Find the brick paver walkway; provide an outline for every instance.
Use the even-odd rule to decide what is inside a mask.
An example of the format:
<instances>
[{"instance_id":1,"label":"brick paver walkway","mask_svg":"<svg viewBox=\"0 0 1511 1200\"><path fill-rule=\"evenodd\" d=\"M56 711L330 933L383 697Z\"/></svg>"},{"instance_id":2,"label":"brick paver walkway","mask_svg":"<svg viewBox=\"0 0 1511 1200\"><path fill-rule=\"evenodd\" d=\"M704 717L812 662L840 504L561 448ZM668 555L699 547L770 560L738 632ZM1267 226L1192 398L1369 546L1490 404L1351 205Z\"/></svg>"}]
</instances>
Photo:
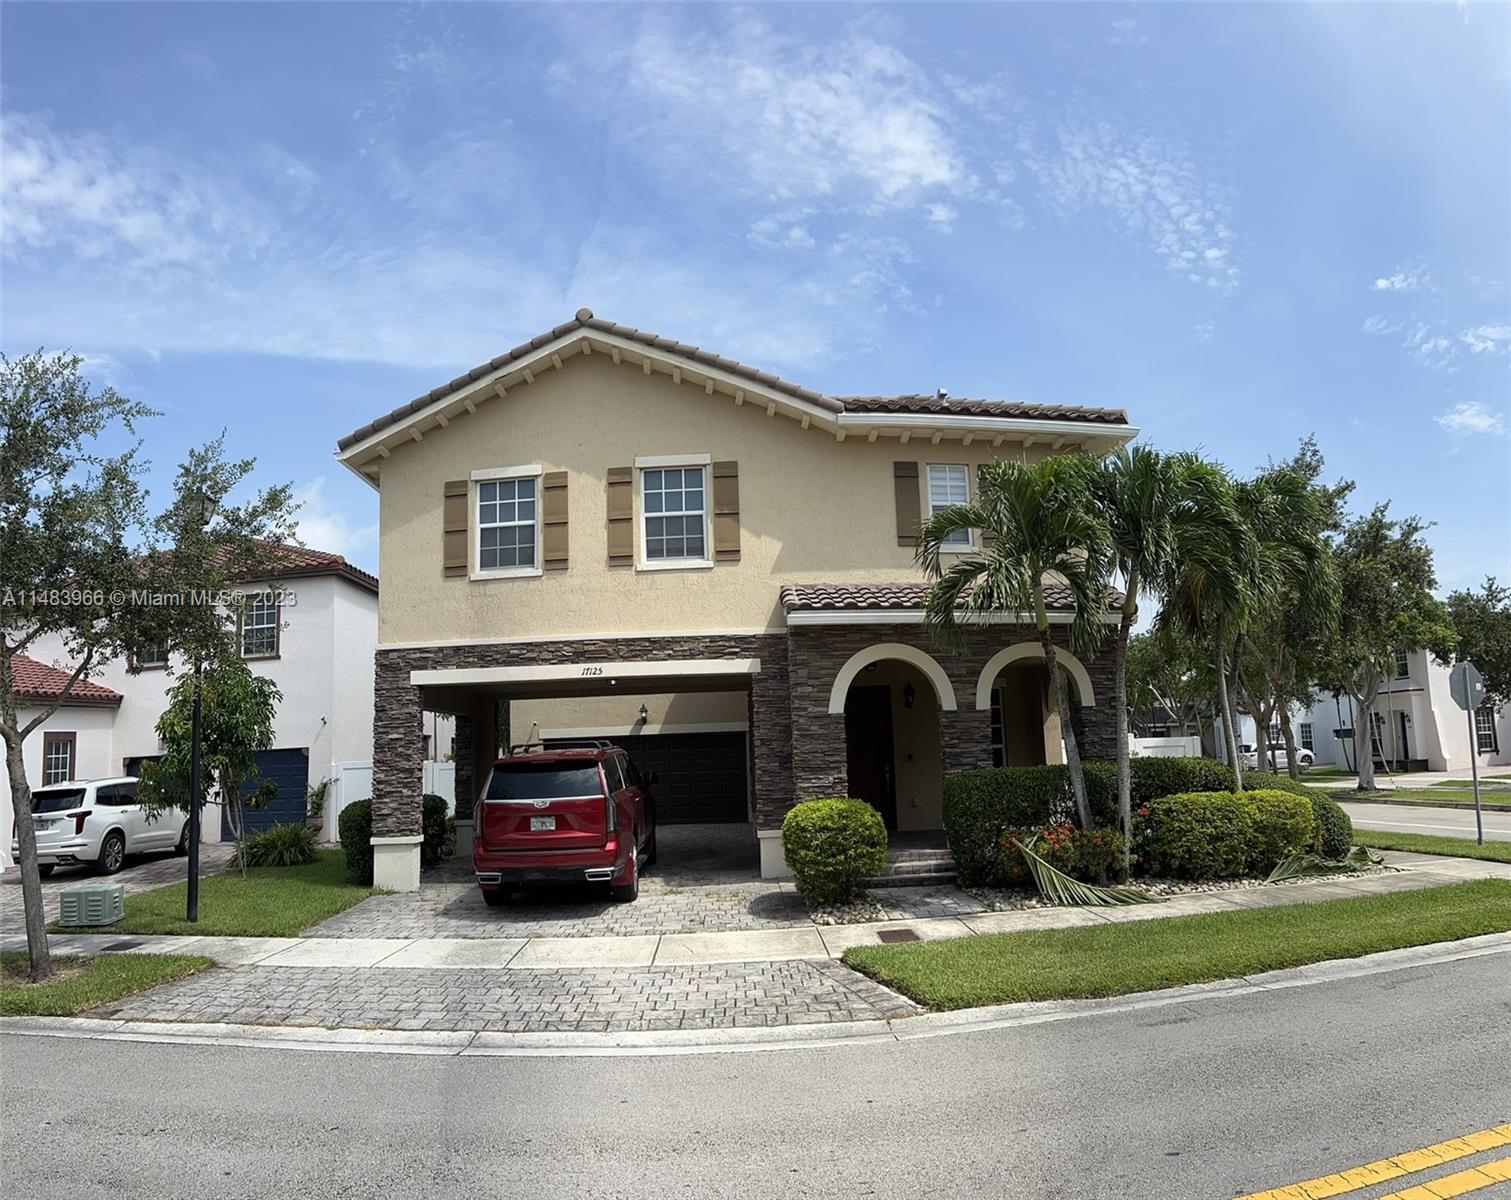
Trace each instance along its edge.
<instances>
[{"instance_id":1,"label":"brick paver walkway","mask_svg":"<svg viewBox=\"0 0 1511 1200\"><path fill-rule=\"evenodd\" d=\"M125 869L114 876L97 876L90 867L61 867L41 883L48 922L59 917L59 893L65 888L82 883L104 882L124 884L128 895L186 880L187 858L170 853L130 857ZM0 931L11 933L21 930L24 924L24 911L19 867L11 867L0 878ZM231 856L231 844L212 843L201 846L201 874L206 875L223 871Z\"/></svg>"},{"instance_id":2,"label":"brick paver walkway","mask_svg":"<svg viewBox=\"0 0 1511 1200\"><path fill-rule=\"evenodd\" d=\"M558 1031L601 1032L798 1025L906 1016L921 1011L914 1003L838 964L821 961L778 962L620 969L505 971L262 967L222 967L139 995L114 1008L95 1009L90 1015L135 1020L210 1022L415 1030Z\"/></svg>"}]
</instances>

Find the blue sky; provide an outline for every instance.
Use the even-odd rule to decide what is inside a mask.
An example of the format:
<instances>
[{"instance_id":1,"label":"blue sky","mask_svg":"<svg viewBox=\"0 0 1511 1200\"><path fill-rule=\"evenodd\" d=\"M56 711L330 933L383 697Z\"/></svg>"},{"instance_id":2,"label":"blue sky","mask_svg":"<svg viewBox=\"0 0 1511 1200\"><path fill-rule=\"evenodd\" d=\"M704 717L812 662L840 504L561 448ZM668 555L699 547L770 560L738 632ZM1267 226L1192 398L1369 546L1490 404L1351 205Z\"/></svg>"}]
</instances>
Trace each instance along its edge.
<instances>
[{"instance_id":1,"label":"blue sky","mask_svg":"<svg viewBox=\"0 0 1511 1200\"><path fill-rule=\"evenodd\" d=\"M163 411L148 433L160 479L189 445L225 429L266 480L292 480L306 497L305 540L376 567L376 496L332 461L338 436L589 305L601 316L694 342L834 393L931 391L1018 400L1123 406L1158 446L1199 448L1246 473L1315 431L1333 472L1357 479L1360 504L1382 500L1430 519L1444 588L1511 573L1511 167L1511 8L1486 4L655 8L456 5L10 5L3 12L3 349L74 348L98 378Z\"/></svg>"}]
</instances>

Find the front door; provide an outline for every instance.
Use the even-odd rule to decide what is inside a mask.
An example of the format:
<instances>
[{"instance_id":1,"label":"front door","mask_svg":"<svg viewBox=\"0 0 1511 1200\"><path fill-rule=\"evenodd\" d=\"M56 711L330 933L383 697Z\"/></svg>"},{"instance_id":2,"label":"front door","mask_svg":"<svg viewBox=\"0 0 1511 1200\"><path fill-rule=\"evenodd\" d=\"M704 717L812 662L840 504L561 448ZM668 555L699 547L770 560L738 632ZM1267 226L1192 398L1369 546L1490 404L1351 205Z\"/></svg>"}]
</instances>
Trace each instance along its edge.
<instances>
[{"instance_id":1,"label":"front door","mask_svg":"<svg viewBox=\"0 0 1511 1200\"><path fill-rule=\"evenodd\" d=\"M891 687L883 685L851 686L846 699L845 714L849 795L866 802L879 811L889 832L896 829L896 804L891 695Z\"/></svg>"}]
</instances>

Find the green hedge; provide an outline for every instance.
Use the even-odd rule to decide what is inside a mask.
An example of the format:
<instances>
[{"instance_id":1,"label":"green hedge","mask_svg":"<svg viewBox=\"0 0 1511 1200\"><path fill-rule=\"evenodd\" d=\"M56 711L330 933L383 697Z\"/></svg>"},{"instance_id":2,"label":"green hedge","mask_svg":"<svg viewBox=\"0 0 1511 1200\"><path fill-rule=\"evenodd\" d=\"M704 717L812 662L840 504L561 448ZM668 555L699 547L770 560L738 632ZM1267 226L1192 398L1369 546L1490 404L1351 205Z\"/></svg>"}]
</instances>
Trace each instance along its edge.
<instances>
[{"instance_id":1,"label":"green hedge","mask_svg":"<svg viewBox=\"0 0 1511 1200\"><path fill-rule=\"evenodd\" d=\"M1280 790L1310 799L1318 829L1315 850L1324 857L1335 859L1343 857L1352 846L1353 828L1349 817L1325 790L1307 785L1288 776L1265 772L1246 770L1244 774L1244 790Z\"/></svg>"},{"instance_id":2,"label":"green hedge","mask_svg":"<svg viewBox=\"0 0 1511 1200\"><path fill-rule=\"evenodd\" d=\"M1310 798L1279 789L1247 790L1242 794L1253 809L1253 828L1250 841L1250 871L1257 875L1268 875L1280 861L1291 855L1312 851L1317 844L1318 828Z\"/></svg>"},{"instance_id":3,"label":"green hedge","mask_svg":"<svg viewBox=\"0 0 1511 1200\"><path fill-rule=\"evenodd\" d=\"M949 776L943 785L943 824L962 884L1013 883L1000 875L1001 842L1007 832L1027 831L1075 819L1068 769L1058 765L980 769ZM1130 761L1131 802L1135 810L1173 793L1232 791L1237 784L1231 769L1213 759L1195 758L1135 758ZM1095 760L1085 764L1088 800L1096 827L1118 828L1116 765Z\"/></svg>"},{"instance_id":4,"label":"green hedge","mask_svg":"<svg viewBox=\"0 0 1511 1200\"><path fill-rule=\"evenodd\" d=\"M1136 851L1146 872L1154 876L1187 879L1217 879L1241 877L1250 870L1256 810L1246 797L1228 792L1180 793L1157 799L1147 806L1150 815L1140 820L1136 833Z\"/></svg>"},{"instance_id":5,"label":"green hedge","mask_svg":"<svg viewBox=\"0 0 1511 1200\"><path fill-rule=\"evenodd\" d=\"M371 845L372 825L372 806L370 798L349 804L341 810L338 822L340 843L345 855L348 876L355 883L371 886L373 878L373 850Z\"/></svg>"},{"instance_id":6,"label":"green hedge","mask_svg":"<svg viewBox=\"0 0 1511 1200\"><path fill-rule=\"evenodd\" d=\"M799 892L811 903L823 904L849 900L856 894L863 880L881 873L886 863L887 832L879 812L864 802L852 799L832 798L802 802L787 813L782 829L784 853Z\"/></svg>"},{"instance_id":7,"label":"green hedge","mask_svg":"<svg viewBox=\"0 0 1511 1200\"><path fill-rule=\"evenodd\" d=\"M449 856L447 849L447 803L444 797L427 793L422 796L422 832L421 857L422 867L430 868L438 865ZM455 840L453 832L451 839L451 844L454 851Z\"/></svg>"}]
</instances>

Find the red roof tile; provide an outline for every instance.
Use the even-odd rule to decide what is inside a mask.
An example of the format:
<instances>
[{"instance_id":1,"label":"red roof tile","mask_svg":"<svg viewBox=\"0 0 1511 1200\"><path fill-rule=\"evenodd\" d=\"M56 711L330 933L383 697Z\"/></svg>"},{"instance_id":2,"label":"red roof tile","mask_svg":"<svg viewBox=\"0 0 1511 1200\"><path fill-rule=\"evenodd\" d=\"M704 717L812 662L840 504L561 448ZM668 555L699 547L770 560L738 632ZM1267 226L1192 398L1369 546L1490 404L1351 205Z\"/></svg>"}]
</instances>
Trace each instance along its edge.
<instances>
[{"instance_id":1,"label":"red roof tile","mask_svg":"<svg viewBox=\"0 0 1511 1200\"><path fill-rule=\"evenodd\" d=\"M23 655L12 655L12 668L18 695L30 699L51 701L61 697L71 677L70 673L47 665ZM69 691L65 703L82 702L101 704L119 704L123 698L121 694L111 689L80 678Z\"/></svg>"},{"instance_id":2,"label":"red roof tile","mask_svg":"<svg viewBox=\"0 0 1511 1200\"><path fill-rule=\"evenodd\" d=\"M867 611L920 610L925 609L930 588L925 582L912 583L787 585L781 589L781 601L784 612L815 611ZM1062 585L1051 584L1046 586L1046 603L1051 610L1068 611L1073 608L1073 598L1069 589ZM1109 609L1120 607L1124 596L1115 590L1109 590L1108 599Z\"/></svg>"}]
</instances>

